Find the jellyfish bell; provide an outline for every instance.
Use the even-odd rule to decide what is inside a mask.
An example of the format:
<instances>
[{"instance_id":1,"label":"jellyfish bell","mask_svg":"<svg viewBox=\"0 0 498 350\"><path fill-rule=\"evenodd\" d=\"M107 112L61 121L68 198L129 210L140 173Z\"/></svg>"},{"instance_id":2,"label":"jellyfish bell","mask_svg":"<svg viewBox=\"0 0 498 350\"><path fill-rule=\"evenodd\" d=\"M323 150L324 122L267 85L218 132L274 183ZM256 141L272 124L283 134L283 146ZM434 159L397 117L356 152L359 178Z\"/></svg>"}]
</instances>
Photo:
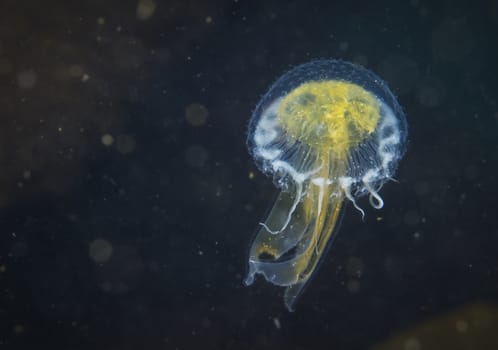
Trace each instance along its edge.
<instances>
[{"instance_id":1,"label":"jellyfish bell","mask_svg":"<svg viewBox=\"0 0 498 350\"><path fill-rule=\"evenodd\" d=\"M307 173L322 153L329 152L333 158L341 158L348 163L346 177L342 182L350 185L352 194L359 195L368 193L370 188L377 189L393 175L399 160L404 153L407 133L406 119L402 110L396 99L385 83L372 72L360 66L340 60L317 60L297 67L287 73L275 82L257 105L250 122L247 142L249 150L260 170L266 174L275 177L275 184L281 189L286 187L293 174L297 175ZM362 181L367 181L370 186L363 186Z\"/></svg>"},{"instance_id":2,"label":"jellyfish bell","mask_svg":"<svg viewBox=\"0 0 498 350\"><path fill-rule=\"evenodd\" d=\"M301 65L286 73L273 84L258 104L249 123L248 148L260 170L273 178L275 184L281 191L272 209L261 226L250 248L249 271L245 281L246 285L252 284L255 274L260 274L273 284L286 287L284 298L286 305L290 311L316 268L325 248L335 236L344 199L348 199L364 215L364 210L357 205L356 198L368 194L371 206L378 209L384 205L379 192L383 184L392 177L405 148L407 129L404 113L393 94L382 80L367 69L344 61L334 60L318 60Z\"/></svg>"}]
</instances>

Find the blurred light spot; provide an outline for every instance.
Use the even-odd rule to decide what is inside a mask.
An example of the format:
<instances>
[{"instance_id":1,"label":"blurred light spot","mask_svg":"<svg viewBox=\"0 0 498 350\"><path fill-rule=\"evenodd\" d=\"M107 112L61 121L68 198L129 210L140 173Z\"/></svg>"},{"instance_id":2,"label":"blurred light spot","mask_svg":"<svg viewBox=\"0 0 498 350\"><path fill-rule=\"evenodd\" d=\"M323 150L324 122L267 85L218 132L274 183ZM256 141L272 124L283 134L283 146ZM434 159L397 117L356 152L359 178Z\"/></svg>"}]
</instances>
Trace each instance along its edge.
<instances>
[{"instance_id":1,"label":"blurred light spot","mask_svg":"<svg viewBox=\"0 0 498 350\"><path fill-rule=\"evenodd\" d=\"M132 136L124 134L122 134L117 136L116 142L115 146L118 151L119 152L123 154L128 154L134 151L136 145L135 140Z\"/></svg>"},{"instance_id":2,"label":"blurred light spot","mask_svg":"<svg viewBox=\"0 0 498 350\"><path fill-rule=\"evenodd\" d=\"M211 327L211 321L207 318L206 317L202 319L201 323L203 328L207 328L206 329Z\"/></svg>"},{"instance_id":3,"label":"blurred light spot","mask_svg":"<svg viewBox=\"0 0 498 350\"><path fill-rule=\"evenodd\" d=\"M115 63L119 68L127 70L136 69L142 66L143 63L147 54L147 52L140 40L135 37L132 36L128 37L124 37L114 42L112 50Z\"/></svg>"},{"instance_id":4,"label":"blurred light spot","mask_svg":"<svg viewBox=\"0 0 498 350\"><path fill-rule=\"evenodd\" d=\"M188 147L186 151L185 152L185 162L190 166L199 168L204 166L208 159L208 153L205 149L205 148L199 145L193 145L189 147Z\"/></svg>"},{"instance_id":5,"label":"blurred light spot","mask_svg":"<svg viewBox=\"0 0 498 350\"><path fill-rule=\"evenodd\" d=\"M443 22L433 31L432 38L432 48L434 60L458 62L468 56L474 47L474 37L469 27L465 22L465 20L449 19Z\"/></svg>"},{"instance_id":6,"label":"blurred light spot","mask_svg":"<svg viewBox=\"0 0 498 350\"><path fill-rule=\"evenodd\" d=\"M36 83L37 79L37 76L34 70L29 69L31 70L26 70L19 73L17 78L18 84L19 87L23 89L30 89L34 87Z\"/></svg>"},{"instance_id":7,"label":"blurred light spot","mask_svg":"<svg viewBox=\"0 0 498 350\"><path fill-rule=\"evenodd\" d=\"M476 180L479 176L479 170L477 167L477 166L471 164L471 165L466 166L465 171L465 175L466 179L471 180Z\"/></svg>"},{"instance_id":8,"label":"blurred light spot","mask_svg":"<svg viewBox=\"0 0 498 350\"><path fill-rule=\"evenodd\" d=\"M14 327L14 332L17 334L23 333L25 329L25 327L24 326L20 324L16 324Z\"/></svg>"},{"instance_id":9,"label":"blurred light spot","mask_svg":"<svg viewBox=\"0 0 498 350\"><path fill-rule=\"evenodd\" d=\"M100 17L97 19L97 23L100 25L106 24L105 23L105 19L104 17Z\"/></svg>"},{"instance_id":10,"label":"blurred light spot","mask_svg":"<svg viewBox=\"0 0 498 350\"><path fill-rule=\"evenodd\" d=\"M408 225L414 225L418 224L419 220L419 214L415 211L408 211L404 216L404 223Z\"/></svg>"},{"instance_id":11,"label":"blurred light spot","mask_svg":"<svg viewBox=\"0 0 498 350\"><path fill-rule=\"evenodd\" d=\"M144 268L144 264L141 258L138 254L135 248L126 246L122 247L118 246L113 249L112 258L98 270L98 284L102 289L104 291L113 294L120 294L128 292L140 284L140 278Z\"/></svg>"},{"instance_id":12,"label":"blurred light spot","mask_svg":"<svg viewBox=\"0 0 498 350\"><path fill-rule=\"evenodd\" d=\"M104 134L101 138L101 141L103 145L107 146L107 147L112 145L114 143L114 139L112 135L108 134Z\"/></svg>"},{"instance_id":13,"label":"blurred light spot","mask_svg":"<svg viewBox=\"0 0 498 350\"><path fill-rule=\"evenodd\" d=\"M23 178L26 179L30 179L31 177L31 171L29 170L25 170L23 173Z\"/></svg>"},{"instance_id":14,"label":"blurred light spot","mask_svg":"<svg viewBox=\"0 0 498 350\"><path fill-rule=\"evenodd\" d=\"M13 68L11 63L8 59L4 58L0 58L0 74L7 74L12 72L12 68Z\"/></svg>"},{"instance_id":15,"label":"blurred light spot","mask_svg":"<svg viewBox=\"0 0 498 350\"><path fill-rule=\"evenodd\" d=\"M429 192L429 186L427 182L417 182L414 187L414 189L415 193L419 196L424 196L428 194Z\"/></svg>"},{"instance_id":16,"label":"blurred light spot","mask_svg":"<svg viewBox=\"0 0 498 350\"><path fill-rule=\"evenodd\" d=\"M464 320L457 320L456 324L456 328L458 332L462 333L467 331L469 326L467 322Z\"/></svg>"},{"instance_id":17,"label":"blurred light spot","mask_svg":"<svg viewBox=\"0 0 498 350\"><path fill-rule=\"evenodd\" d=\"M379 67L379 73L394 89L399 94L405 94L411 91L414 87L419 77L419 70L416 61L408 57L398 54L390 54L382 61Z\"/></svg>"},{"instance_id":18,"label":"blurred light spot","mask_svg":"<svg viewBox=\"0 0 498 350\"><path fill-rule=\"evenodd\" d=\"M156 8L156 4L154 0L139 0L136 11L137 19L143 21L149 19L154 13Z\"/></svg>"},{"instance_id":19,"label":"blurred light spot","mask_svg":"<svg viewBox=\"0 0 498 350\"><path fill-rule=\"evenodd\" d=\"M211 16L207 16L205 19L205 21L207 24L211 24L213 22L213 18Z\"/></svg>"},{"instance_id":20,"label":"blurred light spot","mask_svg":"<svg viewBox=\"0 0 498 350\"><path fill-rule=\"evenodd\" d=\"M88 74L83 74L81 80L83 82L87 82L89 79L90 78Z\"/></svg>"},{"instance_id":21,"label":"blurred light spot","mask_svg":"<svg viewBox=\"0 0 498 350\"><path fill-rule=\"evenodd\" d=\"M341 42L339 45L339 50L343 51L347 51L349 48L349 43L347 42Z\"/></svg>"},{"instance_id":22,"label":"blurred light spot","mask_svg":"<svg viewBox=\"0 0 498 350\"><path fill-rule=\"evenodd\" d=\"M276 318L273 318L274 324L277 329L281 329L281 325L280 321L278 317L274 317Z\"/></svg>"},{"instance_id":23,"label":"blurred light spot","mask_svg":"<svg viewBox=\"0 0 498 350\"><path fill-rule=\"evenodd\" d=\"M100 264L105 263L111 258L113 252L113 248L110 242L106 240L102 239L96 239L90 243L89 250L89 255L92 260L96 263Z\"/></svg>"},{"instance_id":24,"label":"blurred light spot","mask_svg":"<svg viewBox=\"0 0 498 350\"><path fill-rule=\"evenodd\" d=\"M428 318L418 324L412 324L407 330L397 330L390 335L389 338L372 347L372 350L400 350L449 349L453 350L482 349L498 349L498 335L496 326L498 321L498 306L493 303L475 302L475 303L454 307L450 310L446 310L438 315L432 312Z\"/></svg>"},{"instance_id":25,"label":"blurred light spot","mask_svg":"<svg viewBox=\"0 0 498 350\"><path fill-rule=\"evenodd\" d=\"M402 262L398 259L394 257L390 256L386 256L384 260L384 263L383 263L385 271L389 277L393 280L397 280L400 279L403 273L403 267Z\"/></svg>"},{"instance_id":26,"label":"blurred light spot","mask_svg":"<svg viewBox=\"0 0 498 350\"><path fill-rule=\"evenodd\" d=\"M361 277L363 271L364 265L363 261L360 258L356 257L350 257L347 262L346 265L346 271L350 276Z\"/></svg>"},{"instance_id":27,"label":"blurred light spot","mask_svg":"<svg viewBox=\"0 0 498 350\"><path fill-rule=\"evenodd\" d=\"M446 90L442 82L434 78L425 78L420 84L418 88L417 95L418 102L423 106L428 107L435 107L441 104L446 94Z\"/></svg>"},{"instance_id":28,"label":"blurred light spot","mask_svg":"<svg viewBox=\"0 0 498 350\"><path fill-rule=\"evenodd\" d=\"M170 49L166 48L159 48L156 50L155 57L158 62L164 63L168 62L171 58L172 55Z\"/></svg>"},{"instance_id":29,"label":"blurred light spot","mask_svg":"<svg viewBox=\"0 0 498 350\"><path fill-rule=\"evenodd\" d=\"M28 248L27 244L23 241L16 241L13 245L11 249L11 253L14 257L19 258L20 258L24 257L28 255Z\"/></svg>"},{"instance_id":30,"label":"blurred light spot","mask_svg":"<svg viewBox=\"0 0 498 350\"><path fill-rule=\"evenodd\" d=\"M347 283L347 290L351 293L355 294L359 292L360 288L360 284L359 280L355 279L349 279Z\"/></svg>"},{"instance_id":31,"label":"blurred light spot","mask_svg":"<svg viewBox=\"0 0 498 350\"><path fill-rule=\"evenodd\" d=\"M367 66L368 64L368 59L365 55L359 54L357 54L353 59L354 63L364 66Z\"/></svg>"},{"instance_id":32,"label":"blurred light spot","mask_svg":"<svg viewBox=\"0 0 498 350\"><path fill-rule=\"evenodd\" d=\"M416 338L407 338L403 345L403 349L406 350L419 350L421 349L421 345L419 340Z\"/></svg>"},{"instance_id":33,"label":"blurred light spot","mask_svg":"<svg viewBox=\"0 0 498 350\"><path fill-rule=\"evenodd\" d=\"M209 114L207 109L204 105L197 103L193 103L186 107L186 116L187 122L191 125L195 127L199 127L205 125L207 121L208 115Z\"/></svg>"},{"instance_id":34,"label":"blurred light spot","mask_svg":"<svg viewBox=\"0 0 498 350\"><path fill-rule=\"evenodd\" d=\"M70 77L79 77L83 76L84 72L83 73L83 68L81 65L73 64L75 65L71 65L68 70L68 73Z\"/></svg>"}]
</instances>

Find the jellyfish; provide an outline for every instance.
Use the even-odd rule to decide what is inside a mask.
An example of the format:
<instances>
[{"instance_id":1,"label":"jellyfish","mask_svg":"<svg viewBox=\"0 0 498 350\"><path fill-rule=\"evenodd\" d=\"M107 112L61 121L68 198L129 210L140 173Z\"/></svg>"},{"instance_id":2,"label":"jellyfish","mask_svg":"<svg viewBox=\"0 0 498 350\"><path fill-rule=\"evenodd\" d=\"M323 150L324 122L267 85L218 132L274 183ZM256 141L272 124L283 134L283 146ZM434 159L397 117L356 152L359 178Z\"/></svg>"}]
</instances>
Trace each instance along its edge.
<instances>
[{"instance_id":1,"label":"jellyfish","mask_svg":"<svg viewBox=\"0 0 498 350\"><path fill-rule=\"evenodd\" d=\"M404 153L407 135L407 123L403 112L395 97L386 84L372 72L360 66L340 60L316 60L295 67L277 80L256 106L249 124L247 144L258 168L265 174L273 178L274 184L280 191L266 218L260 224L249 250L248 269L245 285L251 285L258 273L274 285L285 287L284 302L289 311L293 311L296 301L314 273L324 253L337 234L345 202L350 202L363 217L365 213L357 200L364 195L368 195L370 205L376 209L383 208L384 202L379 192L384 183L392 179L398 163Z\"/></svg>"}]
</instances>

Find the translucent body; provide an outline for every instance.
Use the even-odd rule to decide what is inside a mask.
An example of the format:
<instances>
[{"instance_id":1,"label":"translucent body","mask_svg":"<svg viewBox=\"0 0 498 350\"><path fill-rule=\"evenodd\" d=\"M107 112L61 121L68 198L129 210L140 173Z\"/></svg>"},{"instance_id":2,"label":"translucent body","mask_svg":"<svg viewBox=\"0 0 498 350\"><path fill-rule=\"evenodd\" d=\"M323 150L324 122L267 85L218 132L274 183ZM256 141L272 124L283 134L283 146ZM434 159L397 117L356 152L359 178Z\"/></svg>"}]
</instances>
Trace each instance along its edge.
<instances>
[{"instance_id":1,"label":"translucent body","mask_svg":"<svg viewBox=\"0 0 498 350\"><path fill-rule=\"evenodd\" d=\"M372 206L380 209L384 204L378 192L382 186L392 175L403 152L406 139L406 121L400 106L384 82L368 70L350 63L334 60L320 60L296 67L276 81L257 106L251 119L248 138L248 146L259 168L265 173L272 176L276 185L281 191L272 209L261 226L251 246L249 260L249 271L245 281L247 286L253 283L255 274L260 274L273 284L286 287L284 298L286 306L290 310L316 268L327 246L335 235L344 200L348 198L363 215L363 210L356 205L355 198L364 194L369 194Z\"/></svg>"}]
</instances>

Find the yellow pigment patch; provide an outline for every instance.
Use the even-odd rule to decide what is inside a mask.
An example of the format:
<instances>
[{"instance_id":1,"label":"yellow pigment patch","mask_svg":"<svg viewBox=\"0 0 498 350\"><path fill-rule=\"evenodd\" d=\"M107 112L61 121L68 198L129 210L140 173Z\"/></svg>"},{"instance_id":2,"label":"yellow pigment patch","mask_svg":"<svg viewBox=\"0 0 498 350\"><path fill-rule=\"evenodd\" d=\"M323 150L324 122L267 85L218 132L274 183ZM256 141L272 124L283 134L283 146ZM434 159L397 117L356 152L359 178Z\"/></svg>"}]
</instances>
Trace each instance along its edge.
<instances>
[{"instance_id":1,"label":"yellow pigment patch","mask_svg":"<svg viewBox=\"0 0 498 350\"><path fill-rule=\"evenodd\" d=\"M317 150L333 152L340 158L345 157L350 149L365 140L376 129L380 115L380 106L374 95L358 85L342 81L329 80L327 81L318 81L301 84L284 97L280 104L277 114L281 127L293 138L311 146Z\"/></svg>"}]
</instances>

